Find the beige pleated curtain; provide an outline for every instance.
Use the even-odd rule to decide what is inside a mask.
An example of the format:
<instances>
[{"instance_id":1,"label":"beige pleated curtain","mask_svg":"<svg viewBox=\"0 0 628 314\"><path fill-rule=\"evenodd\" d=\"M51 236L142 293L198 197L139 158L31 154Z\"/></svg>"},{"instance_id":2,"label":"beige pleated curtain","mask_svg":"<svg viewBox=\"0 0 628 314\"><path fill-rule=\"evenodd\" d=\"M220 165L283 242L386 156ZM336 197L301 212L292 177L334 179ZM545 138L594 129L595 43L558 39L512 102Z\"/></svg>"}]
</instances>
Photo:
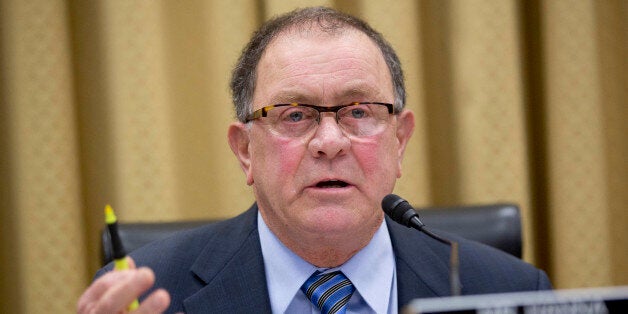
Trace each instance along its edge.
<instances>
[{"instance_id":1,"label":"beige pleated curtain","mask_svg":"<svg viewBox=\"0 0 628 314\"><path fill-rule=\"evenodd\" d=\"M151 221L231 217L247 209L254 199L226 142L226 128L234 116L227 86L231 68L252 31L265 19L297 7L325 4L362 17L383 33L399 52L407 76L408 107L416 112L418 126L404 161L404 173L395 191L417 205L479 204L505 201L520 204L524 217L525 259L548 271L556 288L628 285L628 188L627 1L568 0L528 1L499 0L297 1L38 1L4 0L0 2L0 41L1 255L0 313L65 313L74 311L75 302L99 265L98 245L105 204L111 204L123 221Z\"/></svg>"}]
</instances>

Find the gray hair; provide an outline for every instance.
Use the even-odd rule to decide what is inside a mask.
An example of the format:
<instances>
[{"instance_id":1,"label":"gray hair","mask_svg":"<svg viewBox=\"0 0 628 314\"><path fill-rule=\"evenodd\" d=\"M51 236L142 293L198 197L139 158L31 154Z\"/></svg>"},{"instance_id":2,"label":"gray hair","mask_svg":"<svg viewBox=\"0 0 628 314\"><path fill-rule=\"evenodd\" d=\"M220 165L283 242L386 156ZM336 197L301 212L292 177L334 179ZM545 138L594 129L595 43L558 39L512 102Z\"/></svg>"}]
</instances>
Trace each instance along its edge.
<instances>
[{"instance_id":1,"label":"gray hair","mask_svg":"<svg viewBox=\"0 0 628 314\"><path fill-rule=\"evenodd\" d=\"M230 85L237 119L244 123L252 112L253 105L252 100L256 84L257 72L257 67L265 50L272 40L285 30L295 27L302 28L309 26L316 25L323 31L333 34L348 28L353 28L366 34L380 49L391 74L395 100L395 108L397 112L401 111L405 105L406 98L403 74L398 56L390 44L384 39L382 35L362 20L350 15L325 7L313 7L302 9L298 9L271 19L262 25L253 35L250 41L243 50L241 55L233 70Z\"/></svg>"}]
</instances>

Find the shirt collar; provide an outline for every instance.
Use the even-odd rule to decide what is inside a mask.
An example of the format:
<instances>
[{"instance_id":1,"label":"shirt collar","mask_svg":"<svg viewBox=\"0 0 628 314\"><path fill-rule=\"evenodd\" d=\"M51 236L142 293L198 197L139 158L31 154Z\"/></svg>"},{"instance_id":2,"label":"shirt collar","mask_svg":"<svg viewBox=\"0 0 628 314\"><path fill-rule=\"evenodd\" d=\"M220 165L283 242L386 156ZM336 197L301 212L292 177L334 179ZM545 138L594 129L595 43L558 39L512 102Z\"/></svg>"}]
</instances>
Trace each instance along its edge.
<instances>
[{"instance_id":1,"label":"shirt collar","mask_svg":"<svg viewBox=\"0 0 628 314\"><path fill-rule=\"evenodd\" d=\"M395 263L392 245L385 220L384 220L368 245L361 250L343 265L340 268L354 285L368 305L377 313L388 313L390 297L392 283L395 270Z\"/></svg>"},{"instance_id":2,"label":"shirt collar","mask_svg":"<svg viewBox=\"0 0 628 314\"><path fill-rule=\"evenodd\" d=\"M395 268L394 254L390 237L384 220L367 246L362 249L343 265L333 269L320 269L304 260L287 248L270 230L258 211L258 227L263 256L271 306L273 313L284 313L297 293L300 291L300 287L315 270L330 271L340 269L354 285L366 303L377 313L386 313L389 308Z\"/></svg>"}]
</instances>

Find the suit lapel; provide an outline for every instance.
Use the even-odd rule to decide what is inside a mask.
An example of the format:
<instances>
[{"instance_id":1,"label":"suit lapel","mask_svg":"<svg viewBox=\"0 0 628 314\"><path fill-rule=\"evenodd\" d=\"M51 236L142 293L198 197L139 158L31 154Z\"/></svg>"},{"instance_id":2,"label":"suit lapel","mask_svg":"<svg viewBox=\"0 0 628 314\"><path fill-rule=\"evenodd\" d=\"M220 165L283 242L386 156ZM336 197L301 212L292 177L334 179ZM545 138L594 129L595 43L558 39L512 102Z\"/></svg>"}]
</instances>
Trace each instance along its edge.
<instances>
[{"instance_id":1,"label":"suit lapel","mask_svg":"<svg viewBox=\"0 0 628 314\"><path fill-rule=\"evenodd\" d=\"M265 273L257 226L257 207L255 205L240 217L243 219L234 219L230 223L224 224L214 237L209 240L206 246L190 270L206 285L183 302L187 313L206 313L223 311L227 313L250 312L270 312L270 304L266 282Z\"/></svg>"},{"instance_id":2,"label":"suit lapel","mask_svg":"<svg viewBox=\"0 0 628 314\"><path fill-rule=\"evenodd\" d=\"M185 300L184 305L187 313L201 313L225 311L229 313L248 312L271 312L263 260L257 227L257 208L255 204L240 217L222 225L215 236L211 238L191 268L192 272L206 285ZM415 298L446 296L450 294L448 282L449 270L448 260L449 248L429 238L418 231L400 225L386 218L396 260L397 287L399 309Z\"/></svg>"},{"instance_id":3,"label":"suit lapel","mask_svg":"<svg viewBox=\"0 0 628 314\"><path fill-rule=\"evenodd\" d=\"M415 298L421 298L445 296L451 295L448 283L449 273L449 267L448 263L449 249L447 246L436 242L417 230L411 229L392 221L386 217L387 224L391 238L396 261L396 265L398 300L399 309Z\"/></svg>"}]
</instances>

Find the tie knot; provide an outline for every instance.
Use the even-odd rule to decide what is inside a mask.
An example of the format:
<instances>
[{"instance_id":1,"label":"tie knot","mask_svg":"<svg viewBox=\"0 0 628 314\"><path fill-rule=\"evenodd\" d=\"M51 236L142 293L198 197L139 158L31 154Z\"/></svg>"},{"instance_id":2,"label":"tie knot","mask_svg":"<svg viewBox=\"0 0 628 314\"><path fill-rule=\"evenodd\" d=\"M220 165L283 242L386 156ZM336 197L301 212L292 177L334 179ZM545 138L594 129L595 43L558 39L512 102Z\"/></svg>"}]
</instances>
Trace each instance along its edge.
<instances>
[{"instance_id":1,"label":"tie knot","mask_svg":"<svg viewBox=\"0 0 628 314\"><path fill-rule=\"evenodd\" d=\"M340 271L323 274L317 271L301 286L301 289L312 303L320 310L322 314L345 313L347 303L355 289L350 280Z\"/></svg>"}]
</instances>

